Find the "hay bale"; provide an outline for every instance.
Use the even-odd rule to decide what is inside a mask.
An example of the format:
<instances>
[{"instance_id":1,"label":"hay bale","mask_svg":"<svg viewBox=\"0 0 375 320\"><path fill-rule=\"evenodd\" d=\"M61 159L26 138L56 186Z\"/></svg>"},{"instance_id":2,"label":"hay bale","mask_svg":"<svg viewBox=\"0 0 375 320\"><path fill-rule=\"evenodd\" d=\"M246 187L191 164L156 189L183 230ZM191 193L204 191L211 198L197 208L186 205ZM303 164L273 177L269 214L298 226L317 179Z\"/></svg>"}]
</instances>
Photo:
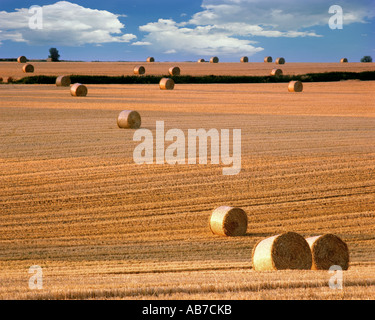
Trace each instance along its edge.
<instances>
[{"instance_id":1,"label":"hay bale","mask_svg":"<svg viewBox=\"0 0 375 320\"><path fill-rule=\"evenodd\" d=\"M240 62L245 63L247 63L249 60L247 56L243 56L242 58L241 56Z\"/></svg>"},{"instance_id":2,"label":"hay bale","mask_svg":"<svg viewBox=\"0 0 375 320\"><path fill-rule=\"evenodd\" d=\"M20 63L26 63L27 62L27 58L25 56L21 56L17 58L17 62Z\"/></svg>"},{"instance_id":3,"label":"hay bale","mask_svg":"<svg viewBox=\"0 0 375 320\"><path fill-rule=\"evenodd\" d=\"M215 209L212 213L210 217L210 228L213 233L218 235L227 236L240 236L245 234L247 230L248 220L246 212L240 208L226 206L222 206Z\"/></svg>"},{"instance_id":4,"label":"hay bale","mask_svg":"<svg viewBox=\"0 0 375 320\"><path fill-rule=\"evenodd\" d=\"M23 72L26 73L33 73L34 71L34 66L30 64L25 64L23 67Z\"/></svg>"},{"instance_id":5,"label":"hay bale","mask_svg":"<svg viewBox=\"0 0 375 320\"><path fill-rule=\"evenodd\" d=\"M277 63L275 64L285 64L285 59L281 57L277 58L275 62Z\"/></svg>"},{"instance_id":6,"label":"hay bale","mask_svg":"<svg viewBox=\"0 0 375 320\"><path fill-rule=\"evenodd\" d=\"M149 62L155 62L155 61L154 57L148 57L146 61Z\"/></svg>"},{"instance_id":7,"label":"hay bale","mask_svg":"<svg viewBox=\"0 0 375 320\"><path fill-rule=\"evenodd\" d=\"M136 111L129 110L125 110L120 112L117 119L117 124L119 128L125 128L138 129L141 125L141 118L140 114Z\"/></svg>"},{"instance_id":8,"label":"hay bale","mask_svg":"<svg viewBox=\"0 0 375 320\"><path fill-rule=\"evenodd\" d=\"M264 62L267 63L271 63L273 60L271 56L267 56L264 58Z\"/></svg>"},{"instance_id":9,"label":"hay bale","mask_svg":"<svg viewBox=\"0 0 375 320\"><path fill-rule=\"evenodd\" d=\"M275 68L271 70L271 75L274 76L281 76L283 73L281 69L280 69Z\"/></svg>"},{"instance_id":10,"label":"hay bale","mask_svg":"<svg viewBox=\"0 0 375 320\"><path fill-rule=\"evenodd\" d=\"M200 59L196 62L201 63L205 62L205 59Z\"/></svg>"},{"instance_id":11,"label":"hay bale","mask_svg":"<svg viewBox=\"0 0 375 320\"><path fill-rule=\"evenodd\" d=\"M336 265L340 266L343 270L347 270L349 266L349 252L347 244L334 234L327 234L318 236L306 238L311 250L313 259L312 268L314 270L329 270L330 266Z\"/></svg>"},{"instance_id":12,"label":"hay bale","mask_svg":"<svg viewBox=\"0 0 375 320\"><path fill-rule=\"evenodd\" d=\"M215 56L213 57L212 58L211 56L210 63L218 63L219 62L219 58Z\"/></svg>"},{"instance_id":13,"label":"hay bale","mask_svg":"<svg viewBox=\"0 0 375 320\"><path fill-rule=\"evenodd\" d=\"M66 87L70 86L71 82L70 76L63 75L56 77L56 86L61 86Z\"/></svg>"},{"instance_id":14,"label":"hay bale","mask_svg":"<svg viewBox=\"0 0 375 320\"><path fill-rule=\"evenodd\" d=\"M347 63L348 61L348 59L346 58L342 58L340 61L340 63Z\"/></svg>"},{"instance_id":15,"label":"hay bale","mask_svg":"<svg viewBox=\"0 0 375 320\"><path fill-rule=\"evenodd\" d=\"M179 67L173 67L169 68L169 74L172 76L176 76L180 75L181 72Z\"/></svg>"},{"instance_id":16,"label":"hay bale","mask_svg":"<svg viewBox=\"0 0 375 320\"><path fill-rule=\"evenodd\" d=\"M134 74L138 75L142 75L145 74L145 68L142 66L135 66L133 70Z\"/></svg>"},{"instance_id":17,"label":"hay bale","mask_svg":"<svg viewBox=\"0 0 375 320\"><path fill-rule=\"evenodd\" d=\"M303 85L301 81L290 81L288 87L288 91L291 92L302 92L303 90Z\"/></svg>"},{"instance_id":18,"label":"hay bale","mask_svg":"<svg viewBox=\"0 0 375 320\"><path fill-rule=\"evenodd\" d=\"M70 91L72 96L86 96L88 92L87 87L85 85L78 83L76 83L71 86Z\"/></svg>"},{"instance_id":19,"label":"hay bale","mask_svg":"<svg viewBox=\"0 0 375 320\"><path fill-rule=\"evenodd\" d=\"M293 232L288 232L267 238L257 243L253 249L252 254L253 269L257 271L262 271L277 270L290 269L307 270L311 269L312 263L312 257L310 248L306 240L300 234Z\"/></svg>"},{"instance_id":20,"label":"hay bale","mask_svg":"<svg viewBox=\"0 0 375 320\"><path fill-rule=\"evenodd\" d=\"M160 89L165 90L173 90L174 88L175 83L174 82L171 78L162 78L159 83L159 85Z\"/></svg>"}]
</instances>

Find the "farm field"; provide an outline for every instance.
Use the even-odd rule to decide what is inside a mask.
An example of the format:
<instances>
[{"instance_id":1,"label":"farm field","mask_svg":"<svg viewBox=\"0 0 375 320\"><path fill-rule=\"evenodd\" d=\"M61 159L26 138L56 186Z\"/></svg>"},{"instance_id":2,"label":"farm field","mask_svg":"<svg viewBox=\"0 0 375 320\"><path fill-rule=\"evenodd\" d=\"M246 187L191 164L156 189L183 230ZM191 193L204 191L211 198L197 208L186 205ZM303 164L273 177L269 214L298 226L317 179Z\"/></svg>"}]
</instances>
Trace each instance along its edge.
<instances>
[{"instance_id":1,"label":"farm field","mask_svg":"<svg viewBox=\"0 0 375 320\"><path fill-rule=\"evenodd\" d=\"M375 299L375 98L375 81L341 81L329 83L305 83L303 93L288 93L286 83L264 84L177 85L173 91L160 91L157 85L88 85L88 97L70 97L69 89L53 86L0 84L0 299ZM136 165L133 160L133 151L139 142L132 141L135 130L118 129L116 122L118 112L129 109L139 111L142 117L142 127L155 132L155 121L164 121L166 129L242 129L242 170L237 176L222 175L223 165ZM292 230L306 236L334 233L347 242L350 252L350 268L343 272L343 290L329 289L329 271L293 271L257 272L252 270L251 251L260 239ZM212 210L221 205L239 206L247 212L249 221L247 233L244 237L219 237L211 233L207 223ZM112 75L131 74L134 63L95 63L95 70L90 63L63 63L35 63L36 74L95 74ZM285 74L331 71L355 71L374 70L374 64L287 64L282 67ZM230 74L234 65L238 75L246 74L242 64L187 64L180 67L194 74ZM28 289L29 269L33 264L43 267L43 290ZM251 74L267 74L276 64L248 63ZM145 64L150 73L161 75L170 63ZM10 73L18 64L0 63L1 75L24 76ZM130 68L126 74L118 65Z\"/></svg>"},{"instance_id":2,"label":"farm field","mask_svg":"<svg viewBox=\"0 0 375 320\"><path fill-rule=\"evenodd\" d=\"M337 71L350 72L375 71L375 63L288 63L281 65L274 63L255 62L243 63L224 63L220 62L216 64L207 62L206 63L188 62L159 62L149 63L144 61L138 62L30 62L35 68L34 73L25 74L22 70L23 64L19 64L14 62L0 62L0 76L4 78L11 76L16 80L29 75L43 75L56 76L64 74L71 75L103 75L110 76L133 75L133 68L138 65L143 65L146 70L146 75L164 75L168 74L168 69L173 66L179 66L181 70L181 75L203 76L206 75L226 75L249 76L260 76L269 75L272 68L281 68L284 75L294 75L310 73L331 72Z\"/></svg>"}]
</instances>

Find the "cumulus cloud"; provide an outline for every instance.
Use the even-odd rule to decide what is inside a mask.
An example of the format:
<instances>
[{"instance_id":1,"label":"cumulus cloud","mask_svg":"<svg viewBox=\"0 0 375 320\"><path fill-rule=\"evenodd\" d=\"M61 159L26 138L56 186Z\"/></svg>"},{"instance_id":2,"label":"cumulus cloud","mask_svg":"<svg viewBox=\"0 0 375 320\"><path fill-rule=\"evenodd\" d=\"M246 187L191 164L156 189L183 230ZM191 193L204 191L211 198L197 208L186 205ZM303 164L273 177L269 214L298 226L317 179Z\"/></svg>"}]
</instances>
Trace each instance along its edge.
<instances>
[{"instance_id":1,"label":"cumulus cloud","mask_svg":"<svg viewBox=\"0 0 375 320\"><path fill-rule=\"evenodd\" d=\"M328 21L330 16L328 12L329 7L335 3L330 3L325 0L304 1L296 0L278 1L280 0L203 0L202 7L203 10L193 15L189 23L197 25L215 25L241 22L250 25L267 26L271 27L275 30L284 31L295 31L319 25L328 25ZM362 23L375 16L375 8L373 0L363 0L359 1L341 0L337 3L343 8L344 18L344 23L348 25L355 22Z\"/></svg>"},{"instance_id":2,"label":"cumulus cloud","mask_svg":"<svg viewBox=\"0 0 375 320\"><path fill-rule=\"evenodd\" d=\"M34 45L55 44L67 46L77 46L87 44L100 44L112 42L129 42L137 37L132 34L123 34L122 30L126 26L119 21L120 16L104 10L97 10L83 7L79 5L65 1L61 1L54 4L42 6L42 18L43 20L42 29L31 29L29 26L29 20L34 14L29 12L29 8L17 9L13 12L0 11L0 29L4 31L0 33L0 42L3 40L9 40L28 43Z\"/></svg>"},{"instance_id":3,"label":"cumulus cloud","mask_svg":"<svg viewBox=\"0 0 375 320\"><path fill-rule=\"evenodd\" d=\"M150 42L142 41L135 41L137 42L133 42L132 45L137 46L148 46L152 44Z\"/></svg>"},{"instance_id":4,"label":"cumulus cloud","mask_svg":"<svg viewBox=\"0 0 375 320\"><path fill-rule=\"evenodd\" d=\"M205 54L203 55L220 54L227 55L241 53L250 55L263 50L264 48L252 46L255 42L253 41L231 37L231 33L225 30L211 26L198 26L190 28L177 23L171 19L160 19L156 22L149 23L140 27L140 30L147 33L143 40L149 43L162 52L167 53L176 53L180 52L192 54Z\"/></svg>"},{"instance_id":5,"label":"cumulus cloud","mask_svg":"<svg viewBox=\"0 0 375 320\"><path fill-rule=\"evenodd\" d=\"M152 44L154 49L163 52L180 52L198 54L241 54L252 55L264 49L255 45L254 37L284 37L288 38L307 37L323 37L310 28L317 26L327 25L331 16L328 12L330 5L324 0L305 1L297 0L288 0L284 1L274 0L203 0L202 10L183 22L177 23L171 19L160 19L156 22L151 22L138 28L146 34L143 41ZM363 23L375 16L375 7L372 0L364 0L355 2L348 0L340 0L344 15L344 26L355 22Z\"/></svg>"}]
</instances>

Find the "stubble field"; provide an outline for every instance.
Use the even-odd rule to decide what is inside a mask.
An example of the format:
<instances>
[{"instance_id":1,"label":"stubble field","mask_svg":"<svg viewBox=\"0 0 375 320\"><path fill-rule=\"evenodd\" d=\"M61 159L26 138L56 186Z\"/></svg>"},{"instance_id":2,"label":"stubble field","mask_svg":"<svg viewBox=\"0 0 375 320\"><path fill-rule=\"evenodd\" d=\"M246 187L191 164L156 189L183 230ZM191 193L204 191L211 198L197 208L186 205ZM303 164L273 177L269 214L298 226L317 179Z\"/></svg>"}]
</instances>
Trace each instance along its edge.
<instances>
[{"instance_id":1,"label":"stubble field","mask_svg":"<svg viewBox=\"0 0 375 320\"><path fill-rule=\"evenodd\" d=\"M286 84L177 85L173 91L162 91L155 85L88 85L88 97L79 98L70 96L69 89L48 85L0 85L0 298L5 299L375 299L375 293L375 156L375 82L343 81L330 83L305 83L303 93L288 93ZM237 176L222 175L223 165L136 165L133 160L133 151L138 142L133 141L134 130L118 129L116 122L118 112L128 109L140 111L143 127L155 132L155 121L164 121L165 129L178 128L187 133L187 129L242 129L242 170ZM297 271L257 272L252 269L251 252L258 240L287 231L294 231L306 236L334 233L347 242L350 252L350 269L343 272L343 290L330 289L328 283L331 276L327 271ZM246 236L232 238L213 235L207 225L211 210L221 205L239 206L248 213L249 224ZM31 265L40 265L43 271L43 290L29 290L29 270ZM52 70L51 74L62 74L61 70Z\"/></svg>"}]
</instances>

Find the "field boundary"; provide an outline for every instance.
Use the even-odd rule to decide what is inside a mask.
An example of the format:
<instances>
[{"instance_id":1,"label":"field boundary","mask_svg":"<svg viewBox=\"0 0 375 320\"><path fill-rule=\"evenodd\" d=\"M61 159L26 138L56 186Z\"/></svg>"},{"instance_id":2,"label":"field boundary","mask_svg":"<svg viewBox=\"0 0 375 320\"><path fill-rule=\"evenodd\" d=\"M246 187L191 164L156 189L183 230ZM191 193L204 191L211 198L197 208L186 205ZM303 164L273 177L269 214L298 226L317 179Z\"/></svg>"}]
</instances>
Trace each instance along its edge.
<instances>
[{"instance_id":1,"label":"field boundary","mask_svg":"<svg viewBox=\"0 0 375 320\"><path fill-rule=\"evenodd\" d=\"M158 76L154 75L138 76L115 76L93 75L70 75L72 83L97 84L158 84L161 78L166 77L172 78L176 84L216 84L225 83L229 84L238 83L274 83L294 81L297 80L305 82L327 82L347 80L359 80L366 81L375 80L375 71L365 71L363 72L337 72L311 73L296 75L266 76L230 76L226 75L220 76L213 75L199 76L181 75L183 76L172 76L164 75ZM14 80L13 83L20 84L55 84L56 76L37 75L25 77L18 80Z\"/></svg>"}]
</instances>

